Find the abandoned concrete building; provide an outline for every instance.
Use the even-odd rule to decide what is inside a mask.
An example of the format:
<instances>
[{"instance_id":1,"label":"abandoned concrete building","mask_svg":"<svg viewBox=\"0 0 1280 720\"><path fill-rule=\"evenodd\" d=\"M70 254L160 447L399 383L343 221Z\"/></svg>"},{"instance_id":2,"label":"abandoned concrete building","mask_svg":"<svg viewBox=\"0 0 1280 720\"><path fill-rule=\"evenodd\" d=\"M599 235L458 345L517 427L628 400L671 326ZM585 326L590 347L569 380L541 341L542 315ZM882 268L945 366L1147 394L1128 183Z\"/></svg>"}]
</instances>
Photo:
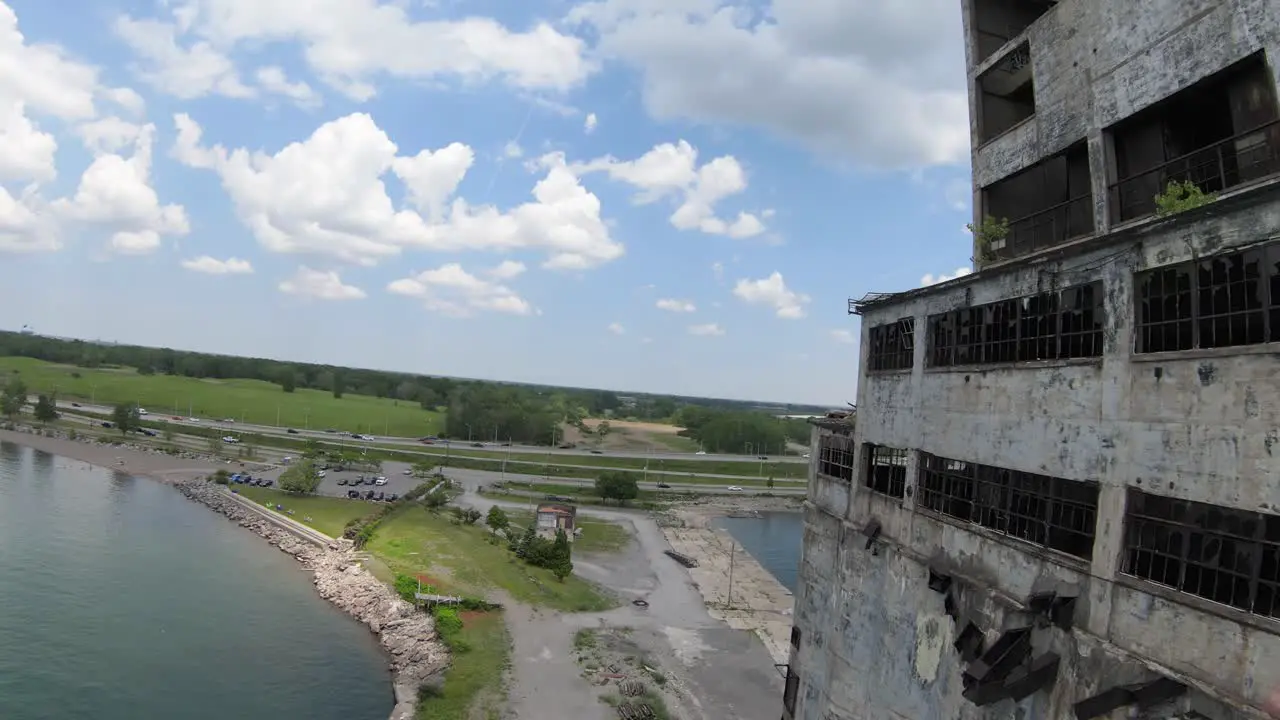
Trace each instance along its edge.
<instances>
[{"instance_id":1,"label":"abandoned concrete building","mask_svg":"<svg viewBox=\"0 0 1280 720\"><path fill-rule=\"evenodd\" d=\"M815 420L803 553L783 708L783 720L895 720L1151 718L1261 719L1280 684L1280 106L1277 102L1280 6L1275 0L961 0L967 44L975 218L973 275L928 287L849 301L861 321L856 420Z\"/></svg>"}]
</instances>

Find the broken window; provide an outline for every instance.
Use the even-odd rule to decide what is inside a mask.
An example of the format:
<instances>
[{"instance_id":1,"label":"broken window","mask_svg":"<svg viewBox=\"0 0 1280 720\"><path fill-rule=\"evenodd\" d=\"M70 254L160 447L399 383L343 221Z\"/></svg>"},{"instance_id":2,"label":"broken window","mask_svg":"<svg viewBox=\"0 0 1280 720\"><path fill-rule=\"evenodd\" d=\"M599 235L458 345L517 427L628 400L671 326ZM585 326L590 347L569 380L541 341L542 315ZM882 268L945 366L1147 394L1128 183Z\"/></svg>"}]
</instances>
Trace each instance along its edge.
<instances>
[{"instance_id":1,"label":"broken window","mask_svg":"<svg viewBox=\"0 0 1280 720\"><path fill-rule=\"evenodd\" d=\"M1103 350L1103 330L1105 323L1104 295L1101 280L1063 290L951 311L928 318L931 331L929 351L926 355L930 367L942 367L1027 361L1101 357Z\"/></svg>"},{"instance_id":2,"label":"broken window","mask_svg":"<svg viewBox=\"0 0 1280 720\"><path fill-rule=\"evenodd\" d=\"M788 715L794 716L800 680L799 676L789 665L788 667L784 690L784 707Z\"/></svg>"},{"instance_id":3,"label":"broken window","mask_svg":"<svg viewBox=\"0 0 1280 720\"><path fill-rule=\"evenodd\" d=\"M1070 480L949 459L922 453L917 499L920 506L963 521L973 522L996 532L1085 559L1091 559L1096 519L1099 487L1097 483Z\"/></svg>"},{"instance_id":4,"label":"broken window","mask_svg":"<svg viewBox=\"0 0 1280 720\"><path fill-rule=\"evenodd\" d=\"M1280 341L1280 242L1141 272L1135 277L1138 306L1136 352L1145 353L1250 345Z\"/></svg>"},{"instance_id":5,"label":"broken window","mask_svg":"<svg viewBox=\"0 0 1280 720\"><path fill-rule=\"evenodd\" d=\"M1171 182L1191 182L1206 193L1219 192L1280 173L1280 108L1277 104L1274 82L1264 55L1260 52L1179 92L1164 101L1121 122L1110 131L1114 141L1116 182L1110 187L1112 213L1120 222L1156 213L1155 197L1165 191Z\"/></svg>"},{"instance_id":6,"label":"broken window","mask_svg":"<svg viewBox=\"0 0 1280 720\"><path fill-rule=\"evenodd\" d=\"M866 459L866 468L864 476L864 485L875 492L899 499L904 498L907 472L907 450L877 445L868 443L864 447Z\"/></svg>"},{"instance_id":7,"label":"broken window","mask_svg":"<svg viewBox=\"0 0 1280 720\"><path fill-rule=\"evenodd\" d=\"M1041 250L1059 246L1071 240L1094 234L1094 209L1087 142L1081 141L1062 152L983 188L983 215L1008 221L1009 229L1005 237L995 241L985 251L997 260L1019 257Z\"/></svg>"},{"instance_id":8,"label":"broken window","mask_svg":"<svg viewBox=\"0 0 1280 720\"><path fill-rule=\"evenodd\" d=\"M1029 44L1024 43L1009 53L977 79L979 142L984 143L1003 134L1025 120L1033 116L1035 112L1035 96Z\"/></svg>"},{"instance_id":9,"label":"broken window","mask_svg":"<svg viewBox=\"0 0 1280 720\"><path fill-rule=\"evenodd\" d=\"M974 65L979 64L1022 33L1041 16L1056 4L1056 0L974 0L971 6L970 26L974 39Z\"/></svg>"},{"instance_id":10,"label":"broken window","mask_svg":"<svg viewBox=\"0 0 1280 720\"><path fill-rule=\"evenodd\" d=\"M851 438L841 435L828 435L820 438L818 472L819 474L849 482L853 480L854 454L854 446Z\"/></svg>"},{"instance_id":11,"label":"broken window","mask_svg":"<svg viewBox=\"0 0 1280 720\"><path fill-rule=\"evenodd\" d=\"M1126 511L1124 573L1154 582L1225 605L1263 616L1280 617L1280 517L1156 495L1130 489Z\"/></svg>"},{"instance_id":12,"label":"broken window","mask_svg":"<svg viewBox=\"0 0 1280 720\"><path fill-rule=\"evenodd\" d=\"M801 638L801 630L798 626L793 626L791 632L790 639L790 643L792 647L798 650L800 648Z\"/></svg>"},{"instance_id":13,"label":"broken window","mask_svg":"<svg viewBox=\"0 0 1280 720\"><path fill-rule=\"evenodd\" d=\"M914 362L914 317L907 317L888 324L871 327L869 334L870 346L868 356L869 370L874 371L912 369Z\"/></svg>"}]
</instances>

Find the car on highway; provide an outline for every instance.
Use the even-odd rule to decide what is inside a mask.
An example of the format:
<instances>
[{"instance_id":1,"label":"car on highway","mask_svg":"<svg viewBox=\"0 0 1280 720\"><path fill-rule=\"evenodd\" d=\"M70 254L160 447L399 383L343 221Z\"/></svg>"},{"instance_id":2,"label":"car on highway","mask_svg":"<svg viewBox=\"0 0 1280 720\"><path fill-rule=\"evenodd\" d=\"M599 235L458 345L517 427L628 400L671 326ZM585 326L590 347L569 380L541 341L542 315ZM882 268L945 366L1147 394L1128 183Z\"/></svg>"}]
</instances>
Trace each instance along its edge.
<instances>
[{"instance_id":1,"label":"car on highway","mask_svg":"<svg viewBox=\"0 0 1280 720\"><path fill-rule=\"evenodd\" d=\"M472 448L473 447L479 448L483 448L484 444L481 442L475 442L471 443Z\"/></svg>"},{"instance_id":2,"label":"car on highway","mask_svg":"<svg viewBox=\"0 0 1280 720\"><path fill-rule=\"evenodd\" d=\"M222 439L224 443L233 444L240 443L239 439L232 436L224 436Z\"/></svg>"},{"instance_id":3,"label":"car on highway","mask_svg":"<svg viewBox=\"0 0 1280 720\"><path fill-rule=\"evenodd\" d=\"M236 423L235 419L231 418L224 418L223 422L226 423Z\"/></svg>"},{"instance_id":4,"label":"car on highway","mask_svg":"<svg viewBox=\"0 0 1280 720\"><path fill-rule=\"evenodd\" d=\"M695 455L705 455L707 454L704 450L700 450L696 452Z\"/></svg>"},{"instance_id":5,"label":"car on highway","mask_svg":"<svg viewBox=\"0 0 1280 720\"><path fill-rule=\"evenodd\" d=\"M743 488L739 486L727 486L727 490L731 492L742 492Z\"/></svg>"},{"instance_id":6,"label":"car on highway","mask_svg":"<svg viewBox=\"0 0 1280 720\"><path fill-rule=\"evenodd\" d=\"M589 453L598 455L603 454L603 451L599 449L592 449Z\"/></svg>"},{"instance_id":7,"label":"car on highway","mask_svg":"<svg viewBox=\"0 0 1280 720\"><path fill-rule=\"evenodd\" d=\"M660 483L657 483L656 487L662 489L669 489L672 487L668 484L663 482L658 482Z\"/></svg>"},{"instance_id":8,"label":"car on highway","mask_svg":"<svg viewBox=\"0 0 1280 720\"><path fill-rule=\"evenodd\" d=\"M78 403L72 402L70 407L77 408L83 407Z\"/></svg>"},{"instance_id":9,"label":"car on highway","mask_svg":"<svg viewBox=\"0 0 1280 720\"><path fill-rule=\"evenodd\" d=\"M288 428L286 431L287 434L292 434L294 435L299 434L297 430L292 428Z\"/></svg>"}]
</instances>

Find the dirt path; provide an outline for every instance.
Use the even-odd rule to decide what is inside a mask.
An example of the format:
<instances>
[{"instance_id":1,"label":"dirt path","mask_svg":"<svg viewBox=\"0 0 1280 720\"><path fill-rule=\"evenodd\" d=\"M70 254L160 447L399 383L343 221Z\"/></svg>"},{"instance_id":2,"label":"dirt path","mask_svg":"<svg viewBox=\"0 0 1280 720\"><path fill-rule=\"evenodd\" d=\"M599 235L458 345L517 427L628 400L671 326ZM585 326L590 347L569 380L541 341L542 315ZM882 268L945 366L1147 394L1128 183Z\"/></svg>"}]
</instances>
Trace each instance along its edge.
<instances>
[{"instance_id":1,"label":"dirt path","mask_svg":"<svg viewBox=\"0 0 1280 720\"><path fill-rule=\"evenodd\" d=\"M780 714L782 683L768 650L755 634L734 629L710 616L686 570L663 553L669 547L657 524L641 513L580 508L579 513L629 525L633 530L633 542L620 554L575 556L575 572L614 591L626 604L606 613L565 614L533 609L507 601L508 621L513 640L510 717L522 720L607 720L618 715L599 699L617 691L613 684L596 685L613 674L650 679L644 665L654 669L664 680L649 685L661 691L673 718L688 720L771 720ZM578 658L587 654L574 646L574 634L584 627L614 638L616 647L602 659L589 659L619 666L621 674L585 667ZM459 501L486 512L491 505L518 506L486 499L468 491ZM643 608L631 604L638 599L649 603Z\"/></svg>"}]
</instances>

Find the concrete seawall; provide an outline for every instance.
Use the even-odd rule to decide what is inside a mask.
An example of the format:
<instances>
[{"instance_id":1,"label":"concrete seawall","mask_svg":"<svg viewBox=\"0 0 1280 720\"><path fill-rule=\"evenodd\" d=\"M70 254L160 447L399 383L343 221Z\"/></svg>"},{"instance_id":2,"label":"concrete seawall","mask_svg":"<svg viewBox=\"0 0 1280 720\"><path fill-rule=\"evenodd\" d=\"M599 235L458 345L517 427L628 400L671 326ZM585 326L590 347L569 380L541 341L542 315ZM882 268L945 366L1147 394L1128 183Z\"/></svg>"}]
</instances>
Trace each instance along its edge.
<instances>
[{"instance_id":1,"label":"concrete seawall","mask_svg":"<svg viewBox=\"0 0 1280 720\"><path fill-rule=\"evenodd\" d=\"M663 527L663 532L672 549L697 561L698 565L688 571L711 615L724 621L733 628L754 632L763 641L776 663L786 663L788 659L794 596L725 530L711 527L706 516L676 513L676 525Z\"/></svg>"},{"instance_id":2,"label":"concrete seawall","mask_svg":"<svg viewBox=\"0 0 1280 720\"><path fill-rule=\"evenodd\" d=\"M225 493L228 499L239 504L248 511L258 514L267 522L286 532L290 533L302 540L313 544L321 548L337 547L347 541L332 538L316 530L275 512L251 500L226 489Z\"/></svg>"}]
</instances>

